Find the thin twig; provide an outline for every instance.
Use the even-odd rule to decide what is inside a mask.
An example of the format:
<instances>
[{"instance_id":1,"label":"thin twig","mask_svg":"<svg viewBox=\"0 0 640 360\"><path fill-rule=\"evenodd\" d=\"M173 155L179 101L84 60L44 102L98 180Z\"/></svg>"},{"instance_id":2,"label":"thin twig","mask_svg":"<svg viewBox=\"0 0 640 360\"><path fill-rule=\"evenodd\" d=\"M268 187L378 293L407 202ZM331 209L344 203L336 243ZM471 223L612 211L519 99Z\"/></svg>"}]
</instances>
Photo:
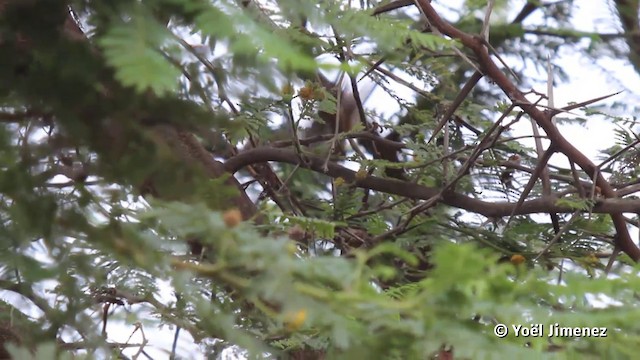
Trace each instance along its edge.
<instances>
[{"instance_id":1,"label":"thin twig","mask_svg":"<svg viewBox=\"0 0 640 360\"><path fill-rule=\"evenodd\" d=\"M563 226L558 233L556 233L554 237L552 239L547 245L533 260L535 261L537 260L544 254L558 241L561 236L569 227L574 220L581 214L582 210L578 210L573 213L571 217Z\"/></svg>"}]
</instances>

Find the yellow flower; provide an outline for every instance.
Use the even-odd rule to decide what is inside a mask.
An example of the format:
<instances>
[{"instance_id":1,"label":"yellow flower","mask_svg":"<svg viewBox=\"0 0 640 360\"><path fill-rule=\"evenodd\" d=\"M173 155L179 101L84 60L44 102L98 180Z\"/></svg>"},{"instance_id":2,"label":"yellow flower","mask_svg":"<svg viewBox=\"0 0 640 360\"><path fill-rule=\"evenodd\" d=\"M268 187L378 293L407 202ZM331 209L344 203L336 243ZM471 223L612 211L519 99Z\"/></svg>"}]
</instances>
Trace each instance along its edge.
<instances>
[{"instance_id":1,"label":"yellow flower","mask_svg":"<svg viewBox=\"0 0 640 360\"><path fill-rule=\"evenodd\" d=\"M304 100L310 100L314 99L314 90L310 85L306 85L300 89L298 95Z\"/></svg>"},{"instance_id":2,"label":"yellow flower","mask_svg":"<svg viewBox=\"0 0 640 360\"><path fill-rule=\"evenodd\" d=\"M356 180L362 180L366 179L367 175L368 175L366 170L365 168L361 168L356 172L355 176Z\"/></svg>"},{"instance_id":3,"label":"yellow flower","mask_svg":"<svg viewBox=\"0 0 640 360\"><path fill-rule=\"evenodd\" d=\"M224 212L222 217L224 222L227 227L232 228L236 226L243 220L242 217L241 211L235 208L231 209Z\"/></svg>"},{"instance_id":4,"label":"yellow flower","mask_svg":"<svg viewBox=\"0 0 640 360\"><path fill-rule=\"evenodd\" d=\"M282 87L281 92L282 95L287 97L293 95L294 91L294 89L293 87L289 82Z\"/></svg>"},{"instance_id":5,"label":"yellow flower","mask_svg":"<svg viewBox=\"0 0 640 360\"><path fill-rule=\"evenodd\" d=\"M515 265L519 265L525 262L526 261L525 257L519 254L515 254L511 256L510 261L511 263Z\"/></svg>"},{"instance_id":6,"label":"yellow flower","mask_svg":"<svg viewBox=\"0 0 640 360\"><path fill-rule=\"evenodd\" d=\"M596 255L592 253L590 254L589 254L584 258L587 263L588 264L592 266L597 264L601 262L600 261Z\"/></svg>"},{"instance_id":7,"label":"yellow flower","mask_svg":"<svg viewBox=\"0 0 640 360\"><path fill-rule=\"evenodd\" d=\"M301 328L305 321L307 317L306 310L302 309L297 311L287 313L284 320L285 326L288 331L295 331Z\"/></svg>"},{"instance_id":8,"label":"yellow flower","mask_svg":"<svg viewBox=\"0 0 640 360\"><path fill-rule=\"evenodd\" d=\"M296 254L298 250L297 246L293 243L290 242L286 244L285 248L288 254L290 255L294 255Z\"/></svg>"}]
</instances>

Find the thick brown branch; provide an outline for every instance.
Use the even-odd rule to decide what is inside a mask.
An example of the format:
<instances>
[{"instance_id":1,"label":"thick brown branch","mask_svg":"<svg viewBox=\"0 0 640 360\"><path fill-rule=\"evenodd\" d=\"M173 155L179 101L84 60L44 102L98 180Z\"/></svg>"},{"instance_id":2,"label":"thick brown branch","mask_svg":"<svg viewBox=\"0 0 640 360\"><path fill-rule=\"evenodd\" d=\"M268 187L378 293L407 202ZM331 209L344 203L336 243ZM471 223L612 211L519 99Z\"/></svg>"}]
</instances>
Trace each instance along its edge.
<instances>
[{"instance_id":1,"label":"thick brown branch","mask_svg":"<svg viewBox=\"0 0 640 360\"><path fill-rule=\"evenodd\" d=\"M293 150L266 147L243 151L223 164L227 172L234 173L244 167L253 164L274 161L297 165L334 178L340 177L358 187L411 198L426 200L438 195L441 189L423 186L413 183L373 176L368 176L361 180L356 180L356 172L346 168L333 162L329 162L327 172L323 171L324 160L318 157L307 155L308 164L299 164L299 158ZM443 194L441 202L446 205L476 213L489 217L498 217L509 216L517 206L513 202L488 202L453 192ZM557 200L561 197L556 192L547 196L526 201L515 211L516 215L553 212L560 213L574 213L575 209L557 205ZM622 199L613 198L600 200L591 211L595 213L608 213L635 212L640 206L640 200Z\"/></svg>"},{"instance_id":2,"label":"thick brown branch","mask_svg":"<svg viewBox=\"0 0 640 360\"><path fill-rule=\"evenodd\" d=\"M374 11L371 15L377 15L395 10L415 4L413 0L397 0L387 4L381 5L374 9Z\"/></svg>"}]
</instances>

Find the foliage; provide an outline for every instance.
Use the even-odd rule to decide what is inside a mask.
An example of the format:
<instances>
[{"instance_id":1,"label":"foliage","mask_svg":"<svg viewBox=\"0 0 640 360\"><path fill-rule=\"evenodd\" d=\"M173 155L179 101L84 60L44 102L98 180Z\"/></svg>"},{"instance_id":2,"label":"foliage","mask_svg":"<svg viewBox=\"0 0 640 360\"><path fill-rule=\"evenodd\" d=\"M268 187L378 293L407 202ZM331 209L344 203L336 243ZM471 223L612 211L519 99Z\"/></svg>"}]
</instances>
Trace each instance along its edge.
<instances>
[{"instance_id":1,"label":"foliage","mask_svg":"<svg viewBox=\"0 0 640 360\"><path fill-rule=\"evenodd\" d=\"M547 63L547 53L566 49L598 60L615 51L626 37L576 31L572 26L573 2L527 2L518 16L511 11L520 1L495 1L490 28L484 22L487 1L463 1L457 10L419 0L422 13L412 5L389 11L384 7L395 2L178 0L58 1L39 2L0 0L0 53L0 90L0 298L0 356L37 359L134 357L150 353L192 358L198 355L169 344L173 334L198 345L199 356L251 358L331 359L354 358L633 358L640 342L636 262L640 259L627 227L638 227L638 219L622 216L637 210L638 152L634 118L612 111L634 112L630 105L614 108L579 102L585 116L563 113L552 123L553 105L538 108L529 102L540 93L520 97L519 89L545 86L530 77L531 67L552 72L549 81L570 80L564 68ZM571 145L558 123L583 123L603 116L617 126L615 145L603 151L598 167ZM607 330L607 337L547 337L553 325ZM544 133L522 140L511 130L530 118ZM542 144L570 159L570 168L548 163ZM529 329L541 323L545 336L515 336L517 324ZM624 31L635 32L624 20L637 12L617 4ZM477 36L462 36L460 30L471 35L489 31L490 48ZM510 333L502 339L494 334L497 324L505 324ZM496 58L523 63L507 71ZM541 14L540 28L528 23L531 13ZM448 20L456 31L446 27L429 9Z\"/></svg>"}]
</instances>

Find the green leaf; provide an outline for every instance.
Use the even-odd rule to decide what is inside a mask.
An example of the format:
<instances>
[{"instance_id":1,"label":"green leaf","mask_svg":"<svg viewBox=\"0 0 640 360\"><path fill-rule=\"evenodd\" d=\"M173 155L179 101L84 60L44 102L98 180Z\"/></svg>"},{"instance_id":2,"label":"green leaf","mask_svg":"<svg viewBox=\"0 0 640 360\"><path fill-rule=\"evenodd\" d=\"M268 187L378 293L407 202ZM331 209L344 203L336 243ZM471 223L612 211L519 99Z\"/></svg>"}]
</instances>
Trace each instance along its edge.
<instances>
[{"instance_id":1,"label":"green leaf","mask_svg":"<svg viewBox=\"0 0 640 360\"><path fill-rule=\"evenodd\" d=\"M305 217L297 216L285 216L285 218L293 224L300 225L306 231L311 231L315 232L318 237L323 238L333 238L335 235L335 227L337 223L314 218Z\"/></svg>"},{"instance_id":2,"label":"green leaf","mask_svg":"<svg viewBox=\"0 0 640 360\"><path fill-rule=\"evenodd\" d=\"M592 204L590 200L586 199L579 198L573 197L564 197L556 201L556 205L563 206L578 210L586 210L590 208Z\"/></svg>"},{"instance_id":3,"label":"green leaf","mask_svg":"<svg viewBox=\"0 0 640 360\"><path fill-rule=\"evenodd\" d=\"M165 59L161 52L161 47L166 40L165 36L166 30L162 28L151 18L142 13L138 13L127 23L114 23L99 42L104 51L107 63L114 67L116 79L126 86L134 87L140 93L150 90L159 96L177 89L177 80L181 72Z\"/></svg>"}]
</instances>

